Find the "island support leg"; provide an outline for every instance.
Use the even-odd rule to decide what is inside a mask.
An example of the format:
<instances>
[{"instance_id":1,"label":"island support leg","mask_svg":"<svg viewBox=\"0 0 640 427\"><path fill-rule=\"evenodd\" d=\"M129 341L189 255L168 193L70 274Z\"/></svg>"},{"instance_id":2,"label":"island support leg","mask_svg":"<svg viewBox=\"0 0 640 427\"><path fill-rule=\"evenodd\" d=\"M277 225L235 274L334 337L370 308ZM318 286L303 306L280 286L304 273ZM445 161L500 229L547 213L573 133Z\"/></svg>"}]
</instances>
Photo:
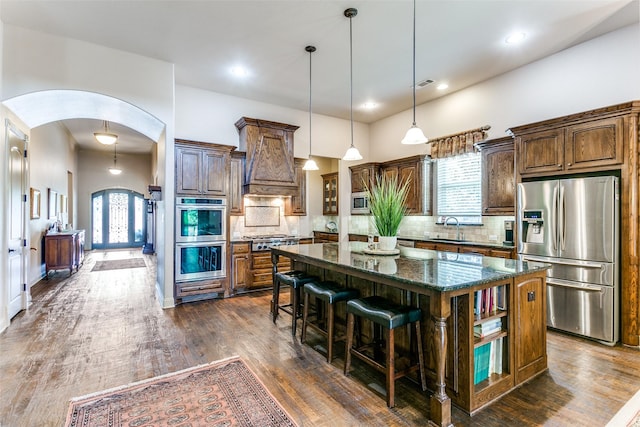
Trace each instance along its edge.
<instances>
[{"instance_id":1,"label":"island support leg","mask_svg":"<svg viewBox=\"0 0 640 427\"><path fill-rule=\"evenodd\" d=\"M445 366L447 350L447 327L446 323L451 311L450 298L441 294L430 297L430 308L431 316L434 322L433 339L433 344L435 352L436 372L436 389L430 400L430 417L429 424L433 426L444 427L448 427L452 425L451 418L451 399L446 395Z\"/></svg>"},{"instance_id":2,"label":"island support leg","mask_svg":"<svg viewBox=\"0 0 640 427\"><path fill-rule=\"evenodd\" d=\"M279 299L279 286L276 286L276 281L275 281L277 270L277 266L279 259L279 255L275 254L272 251L271 255L272 267L272 285L273 283L272 292L272 299L270 305L270 311L272 318L274 324L278 315L278 307L277 307Z\"/></svg>"}]
</instances>

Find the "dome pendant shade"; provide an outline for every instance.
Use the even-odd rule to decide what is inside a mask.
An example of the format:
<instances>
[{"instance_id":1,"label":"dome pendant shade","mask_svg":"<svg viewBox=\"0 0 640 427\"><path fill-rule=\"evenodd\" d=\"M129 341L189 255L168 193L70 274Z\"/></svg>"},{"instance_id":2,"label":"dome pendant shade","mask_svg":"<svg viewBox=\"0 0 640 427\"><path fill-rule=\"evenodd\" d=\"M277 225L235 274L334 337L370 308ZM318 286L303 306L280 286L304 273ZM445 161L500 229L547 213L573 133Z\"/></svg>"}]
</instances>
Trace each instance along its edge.
<instances>
[{"instance_id":1,"label":"dome pendant shade","mask_svg":"<svg viewBox=\"0 0 640 427\"><path fill-rule=\"evenodd\" d=\"M410 145L423 144L428 142L428 138L424 134L422 130L414 123L411 127L407 132L405 136L402 140L401 143L406 145Z\"/></svg>"},{"instance_id":2,"label":"dome pendant shade","mask_svg":"<svg viewBox=\"0 0 640 427\"><path fill-rule=\"evenodd\" d=\"M351 161L360 160L363 158L356 147L352 146L347 150L347 151L342 159L346 161Z\"/></svg>"},{"instance_id":3,"label":"dome pendant shade","mask_svg":"<svg viewBox=\"0 0 640 427\"><path fill-rule=\"evenodd\" d=\"M109 132L108 123L107 121L104 121L104 131L100 132L94 132L94 136L98 142L104 145L112 145L117 141L118 137L117 135Z\"/></svg>"},{"instance_id":4,"label":"dome pendant shade","mask_svg":"<svg viewBox=\"0 0 640 427\"><path fill-rule=\"evenodd\" d=\"M120 175L122 172L122 170L118 168L114 165L114 167L109 168L109 172L114 175Z\"/></svg>"},{"instance_id":5,"label":"dome pendant shade","mask_svg":"<svg viewBox=\"0 0 640 427\"><path fill-rule=\"evenodd\" d=\"M315 170L319 170L319 168L315 161L311 159L308 159L305 163L302 169L306 171Z\"/></svg>"}]
</instances>

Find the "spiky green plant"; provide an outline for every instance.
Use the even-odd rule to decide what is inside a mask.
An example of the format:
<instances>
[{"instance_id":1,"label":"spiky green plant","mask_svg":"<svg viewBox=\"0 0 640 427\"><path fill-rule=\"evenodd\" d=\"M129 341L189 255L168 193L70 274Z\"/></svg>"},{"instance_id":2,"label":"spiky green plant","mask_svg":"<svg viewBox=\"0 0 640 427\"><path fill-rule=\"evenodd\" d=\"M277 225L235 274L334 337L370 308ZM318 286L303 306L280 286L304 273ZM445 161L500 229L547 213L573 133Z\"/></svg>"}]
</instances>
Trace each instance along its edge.
<instances>
[{"instance_id":1,"label":"spiky green plant","mask_svg":"<svg viewBox=\"0 0 640 427\"><path fill-rule=\"evenodd\" d=\"M387 176L384 174L376 177L376 181L371 189L366 181L365 188L369 201L370 210L374 220L374 225L380 236L396 236L401 222L407 211L406 202L411 179L410 177L403 181L399 181L397 176Z\"/></svg>"}]
</instances>

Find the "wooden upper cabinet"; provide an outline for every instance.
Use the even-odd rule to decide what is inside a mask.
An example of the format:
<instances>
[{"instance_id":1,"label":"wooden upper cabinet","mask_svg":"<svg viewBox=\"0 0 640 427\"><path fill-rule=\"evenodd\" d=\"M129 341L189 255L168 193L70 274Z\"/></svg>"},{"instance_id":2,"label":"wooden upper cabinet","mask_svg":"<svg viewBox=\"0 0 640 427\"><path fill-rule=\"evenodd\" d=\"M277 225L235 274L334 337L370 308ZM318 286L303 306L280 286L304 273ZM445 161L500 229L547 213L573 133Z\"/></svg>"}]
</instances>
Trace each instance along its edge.
<instances>
[{"instance_id":1,"label":"wooden upper cabinet","mask_svg":"<svg viewBox=\"0 0 640 427\"><path fill-rule=\"evenodd\" d=\"M230 152L234 147L221 145L182 140L176 140L175 150L176 154L176 195L224 196L227 194Z\"/></svg>"},{"instance_id":2,"label":"wooden upper cabinet","mask_svg":"<svg viewBox=\"0 0 640 427\"><path fill-rule=\"evenodd\" d=\"M365 182L370 187L374 184L376 175L378 174L380 165L377 163L367 163L349 167L351 174L351 193L357 193L366 191Z\"/></svg>"},{"instance_id":3,"label":"wooden upper cabinet","mask_svg":"<svg viewBox=\"0 0 640 427\"><path fill-rule=\"evenodd\" d=\"M244 165L245 161L245 152L231 152L230 169L229 196L228 202L229 210L230 215L235 215L239 216L244 215L243 192Z\"/></svg>"},{"instance_id":4,"label":"wooden upper cabinet","mask_svg":"<svg viewBox=\"0 0 640 427\"><path fill-rule=\"evenodd\" d=\"M338 203L339 199L338 186L338 172L322 175L323 183L322 205L323 211L323 215L338 215Z\"/></svg>"},{"instance_id":5,"label":"wooden upper cabinet","mask_svg":"<svg viewBox=\"0 0 640 427\"><path fill-rule=\"evenodd\" d=\"M295 167L296 181L298 192L285 200L285 215L291 215L304 216L307 214L306 207L306 171L302 170L306 161L303 159L295 159L294 162Z\"/></svg>"},{"instance_id":6,"label":"wooden upper cabinet","mask_svg":"<svg viewBox=\"0 0 640 427\"><path fill-rule=\"evenodd\" d=\"M515 136L518 171L522 177L544 176L610 169L624 163L625 117L620 116L596 118L592 117L597 112L588 112L583 115L568 116L564 121L557 119L511 129Z\"/></svg>"},{"instance_id":7,"label":"wooden upper cabinet","mask_svg":"<svg viewBox=\"0 0 640 427\"><path fill-rule=\"evenodd\" d=\"M514 142L511 136L502 138L484 141L476 146L481 150L482 158L482 215L513 215L515 211L515 171Z\"/></svg>"},{"instance_id":8,"label":"wooden upper cabinet","mask_svg":"<svg viewBox=\"0 0 640 427\"><path fill-rule=\"evenodd\" d=\"M520 175L527 175L545 173L554 173L562 170L564 163L564 133L563 129L554 129L552 130L538 132L526 135L516 138L516 143L519 148L518 153L519 160L518 167Z\"/></svg>"},{"instance_id":9,"label":"wooden upper cabinet","mask_svg":"<svg viewBox=\"0 0 640 427\"><path fill-rule=\"evenodd\" d=\"M568 127L566 131L565 152L566 169L587 168L623 164L623 147L624 119L620 117L613 117L580 124Z\"/></svg>"},{"instance_id":10,"label":"wooden upper cabinet","mask_svg":"<svg viewBox=\"0 0 640 427\"><path fill-rule=\"evenodd\" d=\"M411 179L407 196L407 214L420 215L431 215L430 192L430 160L423 155L419 155L391 161L380 164L380 174L384 175L390 178L397 177L400 182Z\"/></svg>"}]
</instances>

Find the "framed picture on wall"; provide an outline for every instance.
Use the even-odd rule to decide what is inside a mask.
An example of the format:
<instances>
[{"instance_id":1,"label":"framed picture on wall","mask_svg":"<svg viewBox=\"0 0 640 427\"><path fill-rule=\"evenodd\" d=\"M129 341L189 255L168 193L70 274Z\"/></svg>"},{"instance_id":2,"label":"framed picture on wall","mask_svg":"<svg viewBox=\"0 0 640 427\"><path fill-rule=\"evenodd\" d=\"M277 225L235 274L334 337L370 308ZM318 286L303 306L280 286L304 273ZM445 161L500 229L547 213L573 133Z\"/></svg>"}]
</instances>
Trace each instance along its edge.
<instances>
[{"instance_id":1,"label":"framed picture on wall","mask_svg":"<svg viewBox=\"0 0 640 427\"><path fill-rule=\"evenodd\" d=\"M32 188L30 190L30 219L36 219L40 218L41 194L39 190Z\"/></svg>"},{"instance_id":2,"label":"framed picture on wall","mask_svg":"<svg viewBox=\"0 0 640 427\"><path fill-rule=\"evenodd\" d=\"M57 219L57 215L58 193L50 188L48 190L48 219Z\"/></svg>"}]
</instances>

